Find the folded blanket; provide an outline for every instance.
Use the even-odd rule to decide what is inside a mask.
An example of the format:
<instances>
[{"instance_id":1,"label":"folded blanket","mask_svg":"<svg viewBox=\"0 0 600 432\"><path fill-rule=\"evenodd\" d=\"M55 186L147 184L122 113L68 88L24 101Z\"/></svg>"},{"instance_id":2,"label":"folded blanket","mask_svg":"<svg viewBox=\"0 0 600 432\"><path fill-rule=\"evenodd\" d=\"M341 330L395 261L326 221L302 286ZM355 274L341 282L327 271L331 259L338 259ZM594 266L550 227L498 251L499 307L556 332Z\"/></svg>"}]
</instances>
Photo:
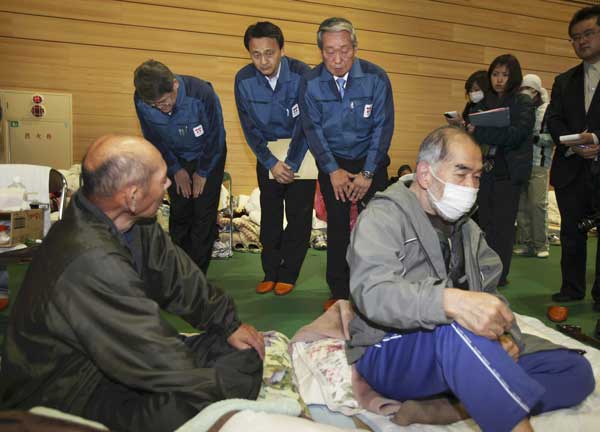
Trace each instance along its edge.
<instances>
[{"instance_id":1,"label":"folded blanket","mask_svg":"<svg viewBox=\"0 0 600 432\"><path fill-rule=\"evenodd\" d=\"M260 235L260 226L251 221L247 215L232 219L232 223L236 231L234 231L234 249L240 251L260 253L262 249L262 246L259 239Z\"/></svg>"},{"instance_id":2,"label":"folded blanket","mask_svg":"<svg viewBox=\"0 0 600 432\"><path fill-rule=\"evenodd\" d=\"M263 383L257 400L278 400L282 398L291 398L299 401L305 411L305 405L301 399L294 381L291 356L288 352L289 339L282 333L275 331L268 331L263 333L266 353L263 365Z\"/></svg>"},{"instance_id":3,"label":"folded blanket","mask_svg":"<svg viewBox=\"0 0 600 432\"><path fill-rule=\"evenodd\" d=\"M355 315L348 300L340 300L314 321L298 330L292 339L290 345L297 380L301 397L307 403L326 404L330 410L352 415L365 409L381 415L390 415L399 410L401 403L384 397L371 388L354 367L348 364L345 352L345 340L349 339L349 324Z\"/></svg>"},{"instance_id":4,"label":"folded blanket","mask_svg":"<svg viewBox=\"0 0 600 432\"><path fill-rule=\"evenodd\" d=\"M340 412L349 416L354 415L363 411L353 394L352 381L352 372L345 355L344 341L340 339L322 339L314 342L299 342L294 345L293 356L294 371L302 399L308 404L325 404L331 411Z\"/></svg>"}]
</instances>

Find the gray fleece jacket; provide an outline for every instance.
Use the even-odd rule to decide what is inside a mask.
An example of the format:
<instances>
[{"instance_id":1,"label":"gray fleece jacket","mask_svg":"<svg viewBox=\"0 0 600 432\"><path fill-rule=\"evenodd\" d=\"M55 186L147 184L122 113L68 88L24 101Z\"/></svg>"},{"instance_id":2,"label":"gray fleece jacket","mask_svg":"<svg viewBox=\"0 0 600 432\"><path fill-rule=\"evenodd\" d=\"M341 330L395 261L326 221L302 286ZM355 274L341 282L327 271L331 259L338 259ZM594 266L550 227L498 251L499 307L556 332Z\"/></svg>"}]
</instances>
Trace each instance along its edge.
<instances>
[{"instance_id":1,"label":"gray fleece jacket","mask_svg":"<svg viewBox=\"0 0 600 432\"><path fill-rule=\"evenodd\" d=\"M417 198L401 181L381 193L377 193L359 217L352 234L346 257L350 268L350 293L357 315L350 324L350 340L347 346L348 362L353 363L360 358L366 348L380 341L388 331L398 332L422 329L429 330L452 321L446 315L443 308L443 289L453 286L447 275L438 236ZM471 219L465 218L457 222L457 229L461 229L464 248L465 270L470 290L493 294L508 304L506 300L496 289L502 268L498 255L488 246L480 229ZM523 354L525 349L524 338L515 322L510 332ZM537 350L559 348L551 343L544 344L531 340L533 336L527 335L527 342L531 341Z\"/></svg>"}]
</instances>

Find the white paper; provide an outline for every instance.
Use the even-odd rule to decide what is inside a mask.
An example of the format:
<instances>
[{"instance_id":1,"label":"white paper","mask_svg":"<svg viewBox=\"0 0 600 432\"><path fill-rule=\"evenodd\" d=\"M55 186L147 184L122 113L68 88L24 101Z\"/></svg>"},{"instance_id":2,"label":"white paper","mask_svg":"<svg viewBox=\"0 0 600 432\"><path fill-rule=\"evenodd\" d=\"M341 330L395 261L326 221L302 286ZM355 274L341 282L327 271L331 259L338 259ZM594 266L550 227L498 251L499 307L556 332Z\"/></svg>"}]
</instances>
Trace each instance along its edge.
<instances>
[{"instance_id":1,"label":"white paper","mask_svg":"<svg viewBox=\"0 0 600 432\"><path fill-rule=\"evenodd\" d=\"M297 172L294 176L295 180L310 180L318 178L318 169L314 157L309 149L305 155L303 160ZM268 147L271 152L278 160L283 161L286 159L291 139L280 139L276 141L272 141L268 143ZM269 170L269 178L272 179L274 178L271 172Z\"/></svg>"},{"instance_id":2,"label":"white paper","mask_svg":"<svg viewBox=\"0 0 600 432\"><path fill-rule=\"evenodd\" d=\"M573 141L581 139L581 134L572 134L570 135L563 135L559 137L561 143L562 142L566 142Z\"/></svg>"}]
</instances>

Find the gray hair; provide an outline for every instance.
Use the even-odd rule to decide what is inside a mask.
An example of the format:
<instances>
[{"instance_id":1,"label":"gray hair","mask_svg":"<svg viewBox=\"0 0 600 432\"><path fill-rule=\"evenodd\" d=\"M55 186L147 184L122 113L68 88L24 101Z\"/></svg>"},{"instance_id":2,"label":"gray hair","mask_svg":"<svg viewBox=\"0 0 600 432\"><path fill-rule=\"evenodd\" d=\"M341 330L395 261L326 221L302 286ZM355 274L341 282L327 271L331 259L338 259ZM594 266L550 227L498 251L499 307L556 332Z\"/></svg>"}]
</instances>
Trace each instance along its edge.
<instances>
[{"instance_id":1,"label":"gray hair","mask_svg":"<svg viewBox=\"0 0 600 432\"><path fill-rule=\"evenodd\" d=\"M144 158L127 150L107 159L101 164L93 170L89 169L86 163L87 153L82 162L82 171L81 176L82 184L81 188L83 193L87 198L95 197L111 197L123 188L132 185L138 185L145 188L152 174L152 169Z\"/></svg>"},{"instance_id":2,"label":"gray hair","mask_svg":"<svg viewBox=\"0 0 600 432\"><path fill-rule=\"evenodd\" d=\"M325 20L321 23L317 32L317 42L319 49L323 49L322 37L323 33L328 32L336 32L347 31L350 35L353 47L356 48L358 44L356 33L354 28L351 22L344 18L332 17Z\"/></svg>"},{"instance_id":3,"label":"gray hair","mask_svg":"<svg viewBox=\"0 0 600 432\"><path fill-rule=\"evenodd\" d=\"M420 146L416 162L426 162L431 165L434 165L444 160L448 154L448 144L451 139L457 136L465 136L476 145L477 144L467 132L460 128L453 126L443 126L434 130L426 136Z\"/></svg>"}]
</instances>

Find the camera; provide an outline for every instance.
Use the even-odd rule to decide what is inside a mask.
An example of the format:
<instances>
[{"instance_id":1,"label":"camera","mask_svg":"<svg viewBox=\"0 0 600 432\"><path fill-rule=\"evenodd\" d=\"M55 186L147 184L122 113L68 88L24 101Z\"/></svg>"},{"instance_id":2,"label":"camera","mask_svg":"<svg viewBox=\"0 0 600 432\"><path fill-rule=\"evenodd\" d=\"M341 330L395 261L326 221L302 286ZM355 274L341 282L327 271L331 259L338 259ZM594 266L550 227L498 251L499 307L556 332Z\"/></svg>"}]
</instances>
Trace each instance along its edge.
<instances>
[{"instance_id":1,"label":"camera","mask_svg":"<svg viewBox=\"0 0 600 432\"><path fill-rule=\"evenodd\" d=\"M594 214L581 220L580 221L577 225L578 230L583 233L586 233L596 226L600 225L600 212L598 212Z\"/></svg>"}]
</instances>

